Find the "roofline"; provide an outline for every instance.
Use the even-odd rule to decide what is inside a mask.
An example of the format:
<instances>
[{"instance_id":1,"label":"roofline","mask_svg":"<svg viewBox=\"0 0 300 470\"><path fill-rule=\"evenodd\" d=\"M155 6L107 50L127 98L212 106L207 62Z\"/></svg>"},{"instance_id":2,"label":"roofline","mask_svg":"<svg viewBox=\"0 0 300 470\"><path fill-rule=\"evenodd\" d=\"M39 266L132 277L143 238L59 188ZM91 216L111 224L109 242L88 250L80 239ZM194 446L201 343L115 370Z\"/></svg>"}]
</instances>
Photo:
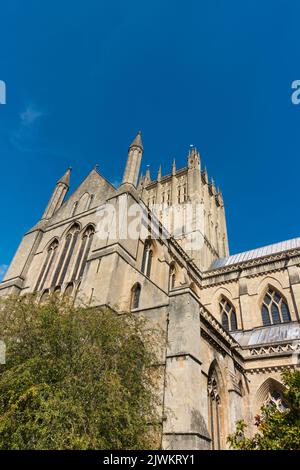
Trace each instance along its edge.
<instances>
[{"instance_id":1,"label":"roofline","mask_svg":"<svg viewBox=\"0 0 300 470\"><path fill-rule=\"evenodd\" d=\"M288 256L289 253L300 250L300 237L295 238L287 240L268 245L261 247L232 255L228 257L218 259L214 261L210 267L206 272L211 273L211 272L221 270L225 268L235 267L239 265L250 263L254 261L264 260L264 259L275 256L279 256L285 254ZM235 261L231 263L229 262L230 258L233 258L252 253L256 251L264 250L269 248L274 247L274 251L269 252L264 254L247 258L246 257L238 261ZM298 246L290 246L285 249L280 250L276 252L276 246L290 242L296 242L297 240ZM218 261L225 263L218 266L214 267L214 263Z\"/></svg>"}]
</instances>

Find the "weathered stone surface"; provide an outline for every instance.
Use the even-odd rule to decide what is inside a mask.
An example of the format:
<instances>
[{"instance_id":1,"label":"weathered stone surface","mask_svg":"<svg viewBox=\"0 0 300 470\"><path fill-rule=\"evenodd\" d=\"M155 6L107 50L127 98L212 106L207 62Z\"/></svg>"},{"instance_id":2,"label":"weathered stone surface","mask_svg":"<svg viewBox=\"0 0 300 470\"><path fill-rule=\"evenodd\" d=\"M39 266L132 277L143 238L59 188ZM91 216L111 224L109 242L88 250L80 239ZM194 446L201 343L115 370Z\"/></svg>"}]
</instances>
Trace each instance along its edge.
<instances>
[{"instance_id":1,"label":"weathered stone surface","mask_svg":"<svg viewBox=\"0 0 300 470\"><path fill-rule=\"evenodd\" d=\"M174 161L171 173L163 176L160 169L157 181L151 180L149 169L136 185L143 149L140 133L130 147L122 186L117 189L94 169L69 198L64 199L69 187L69 172L57 183L43 217L25 236L0 287L0 295L19 294L38 291L41 296L47 291L60 290L76 297L76 302L88 305L111 305L118 313L130 310L147 318L150 326L156 330L160 341L158 345L159 390L161 401L159 411L163 425L163 448L175 450L188 450L226 447L226 436L233 431L237 420L244 418L253 431L253 418L265 400L270 399L273 390L282 391L280 373L283 368L297 367L300 345L299 307L300 303L300 244L298 239L229 257L225 215L222 195L201 168L200 153L195 149L190 150L186 168L178 170ZM188 202L204 204L203 246L193 251L185 250L187 243L185 235L176 239L162 236L166 231L151 211L153 204L162 202L175 206ZM136 202L149 219L156 220L157 239L147 239L149 233L134 239L114 233L114 220L124 229L124 204L132 208ZM279 307L284 304L290 315L290 321L263 327L262 306L266 293L271 287L278 297ZM236 314L237 331L229 333L223 326L234 327L231 315L224 321L221 300ZM107 236L101 236L106 201L114 208L114 216L106 220ZM138 302L133 295L139 291Z\"/></svg>"}]
</instances>

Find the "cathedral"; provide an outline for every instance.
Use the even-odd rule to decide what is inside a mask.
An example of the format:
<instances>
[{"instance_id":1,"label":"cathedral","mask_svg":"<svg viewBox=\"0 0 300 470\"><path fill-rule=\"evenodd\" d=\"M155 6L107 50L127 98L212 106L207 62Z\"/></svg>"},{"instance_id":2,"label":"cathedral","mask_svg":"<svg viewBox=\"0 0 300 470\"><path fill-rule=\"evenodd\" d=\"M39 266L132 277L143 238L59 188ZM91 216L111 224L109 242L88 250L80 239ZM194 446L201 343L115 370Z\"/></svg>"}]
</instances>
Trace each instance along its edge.
<instances>
[{"instance_id":1,"label":"cathedral","mask_svg":"<svg viewBox=\"0 0 300 470\"><path fill-rule=\"evenodd\" d=\"M188 153L186 167L177 169L175 160L169 173L164 176L160 167L156 178L152 180L149 167L144 175L140 175L141 160L144 152L140 131L130 145L122 182L117 188L101 175L97 166L68 198L71 169L57 182L41 220L25 234L4 279L0 285L0 295L36 293L42 302L53 292L61 293L92 306L109 306L117 312L131 311L146 318L163 332L165 343L159 352L161 404L160 415L163 432L162 447L167 450L227 449L227 435L234 432L236 420L245 419L249 434L255 432L254 419L262 405L272 401L280 410L286 407L282 394L281 371L286 368L299 368L300 338L300 237L234 255L229 254L223 195L201 164L200 154L193 146Z\"/></svg>"}]
</instances>

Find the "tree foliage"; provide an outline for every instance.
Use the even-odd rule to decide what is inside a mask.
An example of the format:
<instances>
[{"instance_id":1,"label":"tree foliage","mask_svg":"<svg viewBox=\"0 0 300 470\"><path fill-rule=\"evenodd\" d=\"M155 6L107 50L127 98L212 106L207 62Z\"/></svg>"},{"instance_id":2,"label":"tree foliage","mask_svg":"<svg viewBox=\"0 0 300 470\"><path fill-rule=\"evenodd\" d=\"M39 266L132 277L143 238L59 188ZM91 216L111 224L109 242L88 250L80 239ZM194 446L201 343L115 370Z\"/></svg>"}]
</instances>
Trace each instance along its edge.
<instances>
[{"instance_id":1,"label":"tree foliage","mask_svg":"<svg viewBox=\"0 0 300 470\"><path fill-rule=\"evenodd\" d=\"M119 315L107 308L88 308L76 307L69 301L52 296L46 304L39 305L33 296L5 298L0 304L0 339L4 341L7 349L6 364L0 366L0 449L142 449L157 448L159 427L148 423L158 423L156 410L158 405L157 392L158 372L153 366L156 361L154 332L148 328L142 320L129 314Z\"/></svg>"},{"instance_id":2,"label":"tree foliage","mask_svg":"<svg viewBox=\"0 0 300 470\"><path fill-rule=\"evenodd\" d=\"M300 370L291 371L287 370L282 373L282 381L285 386L284 397L289 407L284 411L279 411L275 404L271 403L267 406L262 407L261 414L255 417L255 424L258 430L252 438L244 436L247 426L243 421L237 421L236 432L228 437L228 441L232 449L251 450L300 450Z\"/></svg>"}]
</instances>

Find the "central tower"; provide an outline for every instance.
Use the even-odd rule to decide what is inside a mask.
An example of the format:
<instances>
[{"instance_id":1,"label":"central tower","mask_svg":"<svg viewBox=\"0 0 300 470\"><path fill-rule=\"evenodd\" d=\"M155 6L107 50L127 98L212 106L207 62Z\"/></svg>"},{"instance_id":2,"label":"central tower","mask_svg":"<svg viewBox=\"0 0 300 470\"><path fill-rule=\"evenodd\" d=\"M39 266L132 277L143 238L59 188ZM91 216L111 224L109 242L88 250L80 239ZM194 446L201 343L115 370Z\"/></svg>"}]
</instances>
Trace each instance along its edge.
<instances>
[{"instance_id":1,"label":"central tower","mask_svg":"<svg viewBox=\"0 0 300 470\"><path fill-rule=\"evenodd\" d=\"M201 157L197 149L193 147L189 152L187 158L187 166L178 170L174 159L171 172L163 176L161 165L158 171L157 178L152 181L149 166L145 176L140 177L138 188L139 195L150 209L160 206L171 207L175 210L186 211L188 217L193 218L190 224L191 232L178 234L174 236L191 258L202 271L208 270L215 259L225 257L229 255L224 203L222 193L216 187L213 179L209 181L206 169L201 170Z\"/></svg>"}]
</instances>

